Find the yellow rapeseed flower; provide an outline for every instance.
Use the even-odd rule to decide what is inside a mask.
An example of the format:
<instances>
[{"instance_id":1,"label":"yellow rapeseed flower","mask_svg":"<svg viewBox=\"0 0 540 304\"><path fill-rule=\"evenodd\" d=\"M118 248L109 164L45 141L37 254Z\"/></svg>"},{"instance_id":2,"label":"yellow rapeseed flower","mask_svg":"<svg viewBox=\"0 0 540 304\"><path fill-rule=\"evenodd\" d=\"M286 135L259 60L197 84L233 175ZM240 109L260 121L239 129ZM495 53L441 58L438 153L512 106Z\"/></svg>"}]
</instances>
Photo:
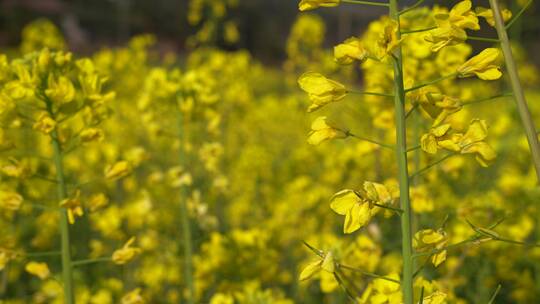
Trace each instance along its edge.
<instances>
[{"instance_id":1,"label":"yellow rapeseed flower","mask_svg":"<svg viewBox=\"0 0 540 304\"><path fill-rule=\"evenodd\" d=\"M487 48L477 55L473 57L461 65L457 70L459 78L470 77L475 75L481 79L486 80L494 80L499 79L502 75L499 64L501 59L501 51L497 48Z\"/></svg>"},{"instance_id":2,"label":"yellow rapeseed flower","mask_svg":"<svg viewBox=\"0 0 540 304\"><path fill-rule=\"evenodd\" d=\"M446 255L447 251L444 249L448 241L448 238L446 234L442 229L438 230L428 229L417 231L417 233L414 236L413 241L413 245L415 249L419 252L428 252L434 250L439 251L431 255L431 261L435 267L439 266L443 262L446 260Z\"/></svg>"},{"instance_id":3,"label":"yellow rapeseed flower","mask_svg":"<svg viewBox=\"0 0 540 304\"><path fill-rule=\"evenodd\" d=\"M299 10L302 11L312 10L317 8L320 7L334 7L339 5L340 4L340 0L301 0L298 6Z\"/></svg>"},{"instance_id":4,"label":"yellow rapeseed flower","mask_svg":"<svg viewBox=\"0 0 540 304\"><path fill-rule=\"evenodd\" d=\"M84 215L84 210L83 212L82 204L80 198L80 190L76 190L75 194L73 197L62 200L59 205L61 207L66 208L68 216L68 219L70 224L74 224L75 222L75 216L80 217Z\"/></svg>"},{"instance_id":5,"label":"yellow rapeseed flower","mask_svg":"<svg viewBox=\"0 0 540 304\"><path fill-rule=\"evenodd\" d=\"M45 134L50 134L55 128L57 123L54 119L50 117L48 113L44 112L41 112L36 121L33 125L33 129L34 129L41 132Z\"/></svg>"},{"instance_id":6,"label":"yellow rapeseed flower","mask_svg":"<svg viewBox=\"0 0 540 304\"><path fill-rule=\"evenodd\" d=\"M332 139L339 138L343 138L347 137L346 132L333 126L327 122L327 119L324 115L315 119L312 124L310 133L308 135L308 143L312 145L317 145L327 140Z\"/></svg>"},{"instance_id":7,"label":"yellow rapeseed flower","mask_svg":"<svg viewBox=\"0 0 540 304\"><path fill-rule=\"evenodd\" d=\"M141 290L140 288L136 288L123 296L121 299L121 304L143 304L145 303L144 299L141 294Z\"/></svg>"},{"instance_id":8,"label":"yellow rapeseed flower","mask_svg":"<svg viewBox=\"0 0 540 304\"><path fill-rule=\"evenodd\" d=\"M122 178L132 173L132 168L131 164L127 161L119 161L115 163L106 167L105 172L105 178L107 179L114 180Z\"/></svg>"},{"instance_id":9,"label":"yellow rapeseed flower","mask_svg":"<svg viewBox=\"0 0 540 304\"><path fill-rule=\"evenodd\" d=\"M328 252L315 261L309 264L302 270L300 274L299 279L301 281L307 280L311 278L322 270L323 270L329 273L335 273L335 261L332 252Z\"/></svg>"},{"instance_id":10,"label":"yellow rapeseed flower","mask_svg":"<svg viewBox=\"0 0 540 304\"><path fill-rule=\"evenodd\" d=\"M301 89L308 93L309 98L312 102L312 105L308 108L308 112L312 112L320 108L329 103L338 101L344 98L347 93L345 86L318 73L310 72L306 72L298 79L298 83Z\"/></svg>"},{"instance_id":11,"label":"yellow rapeseed flower","mask_svg":"<svg viewBox=\"0 0 540 304\"><path fill-rule=\"evenodd\" d=\"M356 60L362 62L366 60L368 55L368 52L363 46L360 39L352 37L340 44L334 47L334 57L337 63L345 65L351 64Z\"/></svg>"},{"instance_id":12,"label":"yellow rapeseed flower","mask_svg":"<svg viewBox=\"0 0 540 304\"><path fill-rule=\"evenodd\" d=\"M4 209L15 211L19 209L23 201L23 197L19 194L17 192L9 191L0 191L0 207Z\"/></svg>"},{"instance_id":13,"label":"yellow rapeseed flower","mask_svg":"<svg viewBox=\"0 0 540 304\"><path fill-rule=\"evenodd\" d=\"M112 259L115 264L121 265L125 264L130 261L137 255L141 252L141 249L136 247L131 247L131 246L135 241L135 237L132 237L125 243L123 247L113 252Z\"/></svg>"},{"instance_id":14,"label":"yellow rapeseed flower","mask_svg":"<svg viewBox=\"0 0 540 304\"><path fill-rule=\"evenodd\" d=\"M477 16L481 17L485 19L487 23L493 27L495 26L495 21L492 9L483 7L478 7L475 9ZM512 18L512 13L510 10L506 9L502 9L501 13L504 21L506 22Z\"/></svg>"},{"instance_id":15,"label":"yellow rapeseed flower","mask_svg":"<svg viewBox=\"0 0 540 304\"><path fill-rule=\"evenodd\" d=\"M59 76L57 80L50 73L48 80L48 86L45 91L45 95L53 101L53 102L61 105L72 101L75 96L75 89L71 81L67 78L63 76Z\"/></svg>"},{"instance_id":16,"label":"yellow rapeseed flower","mask_svg":"<svg viewBox=\"0 0 540 304\"><path fill-rule=\"evenodd\" d=\"M38 277L43 280L48 278L50 275L50 271L46 263L43 263L31 261L32 262L27 263L25 267L25 270L29 273Z\"/></svg>"}]
</instances>

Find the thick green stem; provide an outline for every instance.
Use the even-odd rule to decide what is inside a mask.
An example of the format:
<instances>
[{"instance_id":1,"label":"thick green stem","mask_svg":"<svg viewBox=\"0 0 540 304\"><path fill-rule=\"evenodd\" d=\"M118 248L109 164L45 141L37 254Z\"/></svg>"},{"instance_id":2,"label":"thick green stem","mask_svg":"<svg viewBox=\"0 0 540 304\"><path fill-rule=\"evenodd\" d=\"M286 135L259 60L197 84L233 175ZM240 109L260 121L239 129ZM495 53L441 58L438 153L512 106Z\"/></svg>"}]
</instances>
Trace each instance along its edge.
<instances>
[{"instance_id":1,"label":"thick green stem","mask_svg":"<svg viewBox=\"0 0 540 304\"><path fill-rule=\"evenodd\" d=\"M403 268L401 285L403 296L404 304L412 304L414 299L413 288L413 279L414 271L413 266L412 229L412 225L411 221L412 215L409 193L409 179L407 159L406 127L405 98L405 92L403 78L402 56L401 47L398 47L394 53L394 75L395 97L396 144L396 154L399 174L398 175L400 194L400 206L403 211L401 215L402 248ZM395 20L398 25L397 34L400 39L398 0L390 0L390 4L389 11L391 19Z\"/></svg>"},{"instance_id":2,"label":"thick green stem","mask_svg":"<svg viewBox=\"0 0 540 304\"><path fill-rule=\"evenodd\" d=\"M73 287L72 265L70 247L69 225L67 211L63 208L59 210L60 214L61 253L62 269L62 277L64 293L64 303L69 304L74 304L75 302ZM60 201L67 198L67 189L65 179L63 164L63 154L58 135L58 130L56 127L51 133L51 140L53 148L53 154L56 172L57 186L57 196ZM47 106L47 110L51 118L55 119L55 114L52 107L52 102L49 100L45 100Z\"/></svg>"},{"instance_id":3,"label":"thick green stem","mask_svg":"<svg viewBox=\"0 0 540 304\"><path fill-rule=\"evenodd\" d=\"M530 149L532 155L533 163L535 167L538 181L540 182L540 147L535 126L522 88L515 61L513 57L512 51L499 5L497 0L490 0L490 5L493 11L496 27L504 57L505 58L506 68L509 77L519 113L523 124Z\"/></svg>"},{"instance_id":4,"label":"thick green stem","mask_svg":"<svg viewBox=\"0 0 540 304\"><path fill-rule=\"evenodd\" d=\"M185 185L182 185L180 189L180 215L182 228L182 232L184 255L184 277L188 294L186 303L191 304L195 303L194 299L195 293L193 277L192 260L192 244L191 227L188 212ZM178 117L179 138L180 142L179 153L179 164L183 166L186 162L185 161L184 149L185 135L183 114L180 110L177 115Z\"/></svg>"}]
</instances>

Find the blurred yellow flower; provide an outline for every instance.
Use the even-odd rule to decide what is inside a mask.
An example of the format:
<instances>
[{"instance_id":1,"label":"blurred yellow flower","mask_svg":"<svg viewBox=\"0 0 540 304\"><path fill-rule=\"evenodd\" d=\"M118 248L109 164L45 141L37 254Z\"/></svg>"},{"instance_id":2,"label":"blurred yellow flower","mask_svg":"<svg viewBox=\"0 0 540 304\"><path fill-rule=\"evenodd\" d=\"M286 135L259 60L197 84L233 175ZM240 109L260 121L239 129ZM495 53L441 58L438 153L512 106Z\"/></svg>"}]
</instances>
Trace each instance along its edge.
<instances>
[{"instance_id":1,"label":"blurred yellow flower","mask_svg":"<svg viewBox=\"0 0 540 304\"><path fill-rule=\"evenodd\" d=\"M334 7L339 5L340 4L340 0L301 0L298 6L299 10L301 11L305 11L315 9L319 7Z\"/></svg>"},{"instance_id":2,"label":"blurred yellow flower","mask_svg":"<svg viewBox=\"0 0 540 304\"><path fill-rule=\"evenodd\" d=\"M327 123L327 119L324 115L315 119L312 124L310 133L308 135L308 143L312 145L317 145L325 141L330 139L341 138L347 138L347 133Z\"/></svg>"},{"instance_id":3,"label":"blurred yellow flower","mask_svg":"<svg viewBox=\"0 0 540 304\"><path fill-rule=\"evenodd\" d=\"M444 249L448 241L448 238L445 232L442 230L424 229L426 230L421 230L415 233L413 240L413 247L419 252L428 252L433 250L438 251L431 255L431 261L436 268L438 266L446 260L446 255L447 251Z\"/></svg>"},{"instance_id":4,"label":"blurred yellow flower","mask_svg":"<svg viewBox=\"0 0 540 304\"><path fill-rule=\"evenodd\" d=\"M359 38L351 37L340 44L334 47L334 57L337 63L345 65L351 64L356 60L360 62L360 63L366 60L368 55L368 51L364 48Z\"/></svg>"},{"instance_id":5,"label":"blurred yellow flower","mask_svg":"<svg viewBox=\"0 0 540 304\"><path fill-rule=\"evenodd\" d=\"M335 261L332 252L328 252L315 261L309 264L302 270L300 274L299 279L301 281L307 280L311 278L322 270L323 270L329 273L335 273Z\"/></svg>"},{"instance_id":6,"label":"blurred yellow flower","mask_svg":"<svg viewBox=\"0 0 540 304\"><path fill-rule=\"evenodd\" d=\"M121 304L143 304L145 303L144 299L141 294L141 288L136 288L123 296L121 300Z\"/></svg>"},{"instance_id":7,"label":"blurred yellow flower","mask_svg":"<svg viewBox=\"0 0 540 304\"><path fill-rule=\"evenodd\" d=\"M475 9L477 16L482 17L485 19L488 24L494 27L495 25L495 21L492 9L483 7L478 7ZM506 9L502 9L501 12L503 19L505 22L511 19L512 17L512 13L510 10Z\"/></svg>"},{"instance_id":8,"label":"blurred yellow flower","mask_svg":"<svg viewBox=\"0 0 540 304\"><path fill-rule=\"evenodd\" d=\"M473 57L461 65L457 70L459 78L470 77L475 75L481 79L486 80L494 80L499 79L502 75L500 69L501 51L497 48L487 48L477 55Z\"/></svg>"},{"instance_id":9,"label":"blurred yellow flower","mask_svg":"<svg viewBox=\"0 0 540 304\"><path fill-rule=\"evenodd\" d=\"M1 208L14 211L19 209L23 201L23 197L19 194L17 192L7 191L0 191L0 206Z\"/></svg>"},{"instance_id":10,"label":"blurred yellow flower","mask_svg":"<svg viewBox=\"0 0 540 304\"><path fill-rule=\"evenodd\" d=\"M37 121L34 123L33 128L34 129L41 132L45 134L49 134L50 133L55 129L56 125L57 124L55 120L50 117L48 113L44 112L42 112L38 117Z\"/></svg>"},{"instance_id":11,"label":"blurred yellow flower","mask_svg":"<svg viewBox=\"0 0 540 304\"><path fill-rule=\"evenodd\" d=\"M114 180L122 178L130 174L131 174L132 170L133 170L131 164L127 161L122 160L124 161L119 161L113 164L106 167L105 172L105 178L107 179Z\"/></svg>"},{"instance_id":12,"label":"blurred yellow flower","mask_svg":"<svg viewBox=\"0 0 540 304\"><path fill-rule=\"evenodd\" d=\"M74 196L70 198L65 199L60 202L59 206L63 208L66 208L68 216L68 219L70 224L74 224L75 222L75 218L76 216L80 217L84 215L84 213L81 202L80 197L80 190L77 190Z\"/></svg>"},{"instance_id":13,"label":"blurred yellow flower","mask_svg":"<svg viewBox=\"0 0 540 304\"><path fill-rule=\"evenodd\" d=\"M137 255L141 252L141 249L137 247L131 247L131 246L135 241L136 237L132 237L125 243L123 247L113 252L112 259L115 264L121 265L125 264L130 261Z\"/></svg>"},{"instance_id":14,"label":"blurred yellow flower","mask_svg":"<svg viewBox=\"0 0 540 304\"><path fill-rule=\"evenodd\" d=\"M57 80L52 74L49 74L48 82L48 86L45 91L45 95L53 102L61 105L70 102L74 99L75 95L75 89L72 83L68 78L64 76L59 76Z\"/></svg>"},{"instance_id":15,"label":"blurred yellow flower","mask_svg":"<svg viewBox=\"0 0 540 304\"><path fill-rule=\"evenodd\" d=\"M50 271L46 263L43 263L31 261L26 264L25 269L27 272L38 277L43 280L48 278L50 275Z\"/></svg>"},{"instance_id":16,"label":"blurred yellow flower","mask_svg":"<svg viewBox=\"0 0 540 304\"><path fill-rule=\"evenodd\" d=\"M318 73L308 72L300 76L298 83L301 89L308 93L309 98L312 102L312 105L308 108L308 112L312 112L324 106L329 103L338 101L344 98L347 93L345 86L340 83L333 80L329 79Z\"/></svg>"}]
</instances>

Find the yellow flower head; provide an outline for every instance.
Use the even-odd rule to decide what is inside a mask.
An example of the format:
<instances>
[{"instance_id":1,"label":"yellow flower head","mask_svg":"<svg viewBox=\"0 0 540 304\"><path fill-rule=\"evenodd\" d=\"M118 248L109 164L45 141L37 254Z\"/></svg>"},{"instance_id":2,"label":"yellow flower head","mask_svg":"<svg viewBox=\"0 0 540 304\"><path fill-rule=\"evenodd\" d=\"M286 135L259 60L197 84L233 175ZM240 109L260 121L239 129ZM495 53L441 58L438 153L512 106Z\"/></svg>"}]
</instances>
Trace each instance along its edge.
<instances>
[{"instance_id":1,"label":"yellow flower head","mask_svg":"<svg viewBox=\"0 0 540 304\"><path fill-rule=\"evenodd\" d=\"M423 304L446 304L447 295L445 293L438 291L437 291L432 294L426 297L424 297L423 302Z\"/></svg>"},{"instance_id":2,"label":"yellow flower head","mask_svg":"<svg viewBox=\"0 0 540 304\"><path fill-rule=\"evenodd\" d=\"M431 31L425 38L425 40L434 44L430 47L432 52L437 52L443 48L443 47L456 45L464 42L467 38L467 34L465 30L456 26L449 26L447 27L439 27Z\"/></svg>"},{"instance_id":3,"label":"yellow flower head","mask_svg":"<svg viewBox=\"0 0 540 304\"><path fill-rule=\"evenodd\" d=\"M145 303L144 299L141 294L141 290L140 288L136 288L123 296L121 300L121 304L143 304Z\"/></svg>"},{"instance_id":4,"label":"yellow flower head","mask_svg":"<svg viewBox=\"0 0 540 304\"><path fill-rule=\"evenodd\" d=\"M83 143L87 143L96 141L99 142L103 140L104 138L104 133L101 129L97 128L87 128L80 132L80 138Z\"/></svg>"},{"instance_id":5,"label":"yellow flower head","mask_svg":"<svg viewBox=\"0 0 540 304\"><path fill-rule=\"evenodd\" d=\"M430 93L425 94L426 99L422 99L420 104L425 111L434 119L433 126L434 127L438 126L443 123L446 118L452 114L456 113L462 109L462 103L458 99L454 98L438 93Z\"/></svg>"},{"instance_id":6,"label":"yellow flower head","mask_svg":"<svg viewBox=\"0 0 540 304\"><path fill-rule=\"evenodd\" d=\"M76 190L74 197L65 199L60 202L59 206L67 209L68 219L70 224L74 224L75 222L75 216L82 217L84 214L80 198L80 190Z\"/></svg>"},{"instance_id":7,"label":"yellow flower head","mask_svg":"<svg viewBox=\"0 0 540 304\"><path fill-rule=\"evenodd\" d=\"M461 154L475 154L475 158L481 166L486 167L496 158L496 154L492 147L484 141L487 136L487 132L488 128L485 120L474 119L470 124L468 129L459 142L461 149Z\"/></svg>"},{"instance_id":8,"label":"yellow flower head","mask_svg":"<svg viewBox=\"0 0 540 304\"><path fill-rule=\"evenodd\" d=\"M37 121L34 123L33 128L34 129L41 132L45 134L49 134L55 129L56 125L57 124L55 120L50 117L48 113L44 112L42 112L38 117Z\"/></svg>"},{"instance_id":9,"label":"yellow flower head","mask_svg":"<svg viewBox=\"0 0 540 304\"><path fill-rule=\"evenodd\" d=\"M448 241L448 238L445 232L442 230L424 229L426 230L421 230L416 233L413 239L413 245L415 249L419 252L427 252L433 250L441 250L433 254L431 258L432 263L436 267L446 260L446 250L443 249L446 245Z\"/></svg>"},{"instance_id":10,"label":"yellow flower head","mask_svg":"<svg viewBox=\"0 0 540 304\"><path fill-rule=\"evenodd\" d=\"M473 57L460 66L457 70L459 77L468 77L476 75L481 79L486 80L494 80L499 79L502 75L499 64L501 59L501 53L499 49L495 48L487 48L477 55Z\"/></svg>"},{"instance_id":11,"label":"yellow flower head","mask_svg":"<svg viewBox=\"0 0 540 304\"><path fill-rule=\"evenodd\" d=\"M312 10L317 8L320 7L334 7L339 5L340 4L340 0L301 0L298 6L299 10L302 11Z\"/></svg>"},{"instance_id":12,"label":"yellow flower head","mask_svg":"<svg viewBox=\"0 0 540 304\"><path fill-rule=\"evenodd\" d=\"M487 23L493 27L495 26L495 21L494 17L493 10L488 8L482 7L478 7L475 9L477 16L481 17L485 19ZM503 9L501 12L503 19L505 22L511 19L512 17L512 13L511 11L507 9Z\"/></svg>"},{"instance_id":13,"label":"yellow flower head","mask_svg":"<svg viewBox=\"0 0 540 304\"><path fill-rule=\"evenodd\" d=\"M50 73L48 80L48 87L45 91L45 95L53 101L53 102L61 105L70 102L74 99L75 95L75 89L72 83L67 77L61 76L56 79Z\"/></svg>"},{"instance_id":14,"label":"yellow flower head","mask_svg":"<svg viewBox=\"0 0 540 304\"><path fill-rule=\"evenodd\" d=\"M329 79L318 73L308 72L299 77L298 83L301 89L308 93L309 98L312 102L312 105L308 108L308 112L312 112L320 108L329 103L338 101L344 98L347 93L345 86L340 83L333 80Z\"/></svg>"},{"instance_id":15,"label":"yellow flower head","mask_svg":"<svg viewBox=\"0 0 540 304\"><path fill-rule=\"evenodd\" d=\"M323 270L329 273L335 273L335 261L332 252L327 252L321 257L315 261L307 265L301 272L299 279L300 281L304 281L309 279Z\"/></svg>"},{"instance_id":16,"label":"yellow flower head","mask_svg":"<svg viewBox=\"0 0 540 304\"><path fill-rule=\"evenodd\" d=\"M4 209L15 211L19 209L23 201L23 197L19 194L15 192L9 191L0 191L0 207Z\"/></svg>"},{"instance_id":17,"label":"yellow flower head","mask_svg":"<svg viewBox=\"0 0 540 304\"><path fill-rule=\"evenodd\" d=\"M338 138L343 138L347 137L347 133L327 123L327 117L323 116L316 118L313 122L311 126L311 130L308 136L308 143L312 145L317 145L327 140Z\"/></svg>"},{"instance_id":18,"label":"yellow flower head","mask_svg":"<svg viewBox=\"0 0 540 304\"><path fill-rule=\"evenodd\" d=\"M105 178L107 179L114 180L122 178L130 174L131 174L132 170L133 170L131 164L127 161L119 161L105 168Z\"/></svg>"},{"instance_id":19,"label":"yellow flower head","mask_svg":"<svg viewBox=\"0 0 540 304\"><path fill-rule=\"evenodd\" d=\"M469 0L464 0L457 4L447 13L440 13L435 15L435 19L439 27L446 27L455 26L459 28L464 29L479 30L480 28L478 19L475 13L471 10L472 6L472 2Z\"/></svg>"},{"instance_id":20,"label":"yellow flower head","mask_svg":"<svg viewBox=\"0 0 540 304\"><path fill-rule=\"evenodd\" d=\"M356 60L362 62L366 60L368 55L368 51L364 48L360 40L360 39L352 37L346 40L342 43L334 47L334 57L337 63L345 65L351 64Z\"/></svg>"},{"instance_id":21,"label":"yellow flower head","mask_svg":"<svg viewBox=\"0 0 540 304\"><path fill-rule=\"evenodd\" d=\"M429 132L421 137L421 146L422 150L428 153L433 154L437 153L438 149L440 148L439 143L447 138L447 134L451 127L451 124L443 124L436 127L432 127Z\"/></svg>"},{"instance_id":22,"label":"yellow flower head","mask_svg":"<svg viewBox=\"0 0 540 304\"><path fill-rule=\"evenodd\" d=\"M136 247L131 247L131 246L135 241L135 237L131 237L126 243L123 247L113 252L112 258L113 262L119 265L121 265L125 264L130 261L137 255L141 252L141 249Z\"/></svg>"},{"instance_id":23,"label":"yellow flower head","mask_svg":"<svg viewBox=\"0 0 540 304\"><path fill-rule=\"evenodd\" d=\"M335 194L330 201L330 206L333 211L341 215L345 215L344 228L343 226L344 233L349 234L363 227L370 221L373 216L381 209L374 204L383 205L389 205L392 201L392 197L389 190L382 184L366 181L364 184L365 197L356 191L348 189L343 190Z\"/></svg>"},{"instance_id":24,"label":"yellow flower head","mask_svg":"<svg viewBox=\"0 0 540 304\"><path fill-rule=\"evenodd\" d=\"M399 30L397 22L393 21L389 21L387 25L384 27L384 31L380 35L379 39L377 42L381 53L381 57L392 54L392 53L399 45L404 38L398 39L398 30Z\"/></svg>"},{"instance_id":25,"label":"yellow flower head","mask_svg":"<svg viewBox=\"0 0 540 304\"><path fill-rule=\"evenodd\" d=\"M36 262L30 261L32 262L27 263L25 267L25 270L29 273L38 277L43 280L48 278L50 275L50 271L46 263L42 263Z\"/></svg>"}]
</instances>

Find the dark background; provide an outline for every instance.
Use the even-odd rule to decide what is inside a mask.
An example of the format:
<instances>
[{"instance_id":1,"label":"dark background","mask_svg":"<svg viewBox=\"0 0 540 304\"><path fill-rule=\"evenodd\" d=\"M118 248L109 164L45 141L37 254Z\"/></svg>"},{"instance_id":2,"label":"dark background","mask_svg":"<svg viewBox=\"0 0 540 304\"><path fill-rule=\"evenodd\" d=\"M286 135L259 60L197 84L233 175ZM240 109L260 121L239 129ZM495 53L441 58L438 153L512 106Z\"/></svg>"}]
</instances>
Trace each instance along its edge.
<instances>
[{"instance_id":1,"label":"dark background","mask_svg":"<svg viewBox=\"0 0 540 304\"><path fill-rule=\"evenodd\" d=\"M20 42L20 31L25 24L39 17L45 17L51 20L61 28L72 50L82 53L89 53L104 46L122 45L133 35L143 33L154 33L158 38L160 50L182 53L187 50L185 43L187 37L197 30L187 23L187 14L188 0L76 0L72 1L60 0L0 0L0 47L15 46ZM232 46L218 43L218 46L228 49L247 49L258 59L267 63L279 63L285 58L284 47L289 30L297 15L297 0L239 0L239 6L228 13L228 19L233 20L238 24L242 40ZM326 44L330 46L352 35L361 33L363 28L372 20L385 13L386 8L347 5L343 4L337 8L316 10L315 13L324 17L328 28ZM514 40L520 40L534 62L540 63L540 37L540 12L537 5L533 3L519 24L515 25L511 34ZM447 6L458 2L445 0L429 1L424 2L429 5L437 3ZM417 0L401 0L401 7L413 3ZM486 0L473 1L475 5L488 5ZM515 6L515 1L507 1L508 6ZM495 34L488 31L485 35ZM511 7L515 12L517 7Z\"/></svg>"}]
</instances>

